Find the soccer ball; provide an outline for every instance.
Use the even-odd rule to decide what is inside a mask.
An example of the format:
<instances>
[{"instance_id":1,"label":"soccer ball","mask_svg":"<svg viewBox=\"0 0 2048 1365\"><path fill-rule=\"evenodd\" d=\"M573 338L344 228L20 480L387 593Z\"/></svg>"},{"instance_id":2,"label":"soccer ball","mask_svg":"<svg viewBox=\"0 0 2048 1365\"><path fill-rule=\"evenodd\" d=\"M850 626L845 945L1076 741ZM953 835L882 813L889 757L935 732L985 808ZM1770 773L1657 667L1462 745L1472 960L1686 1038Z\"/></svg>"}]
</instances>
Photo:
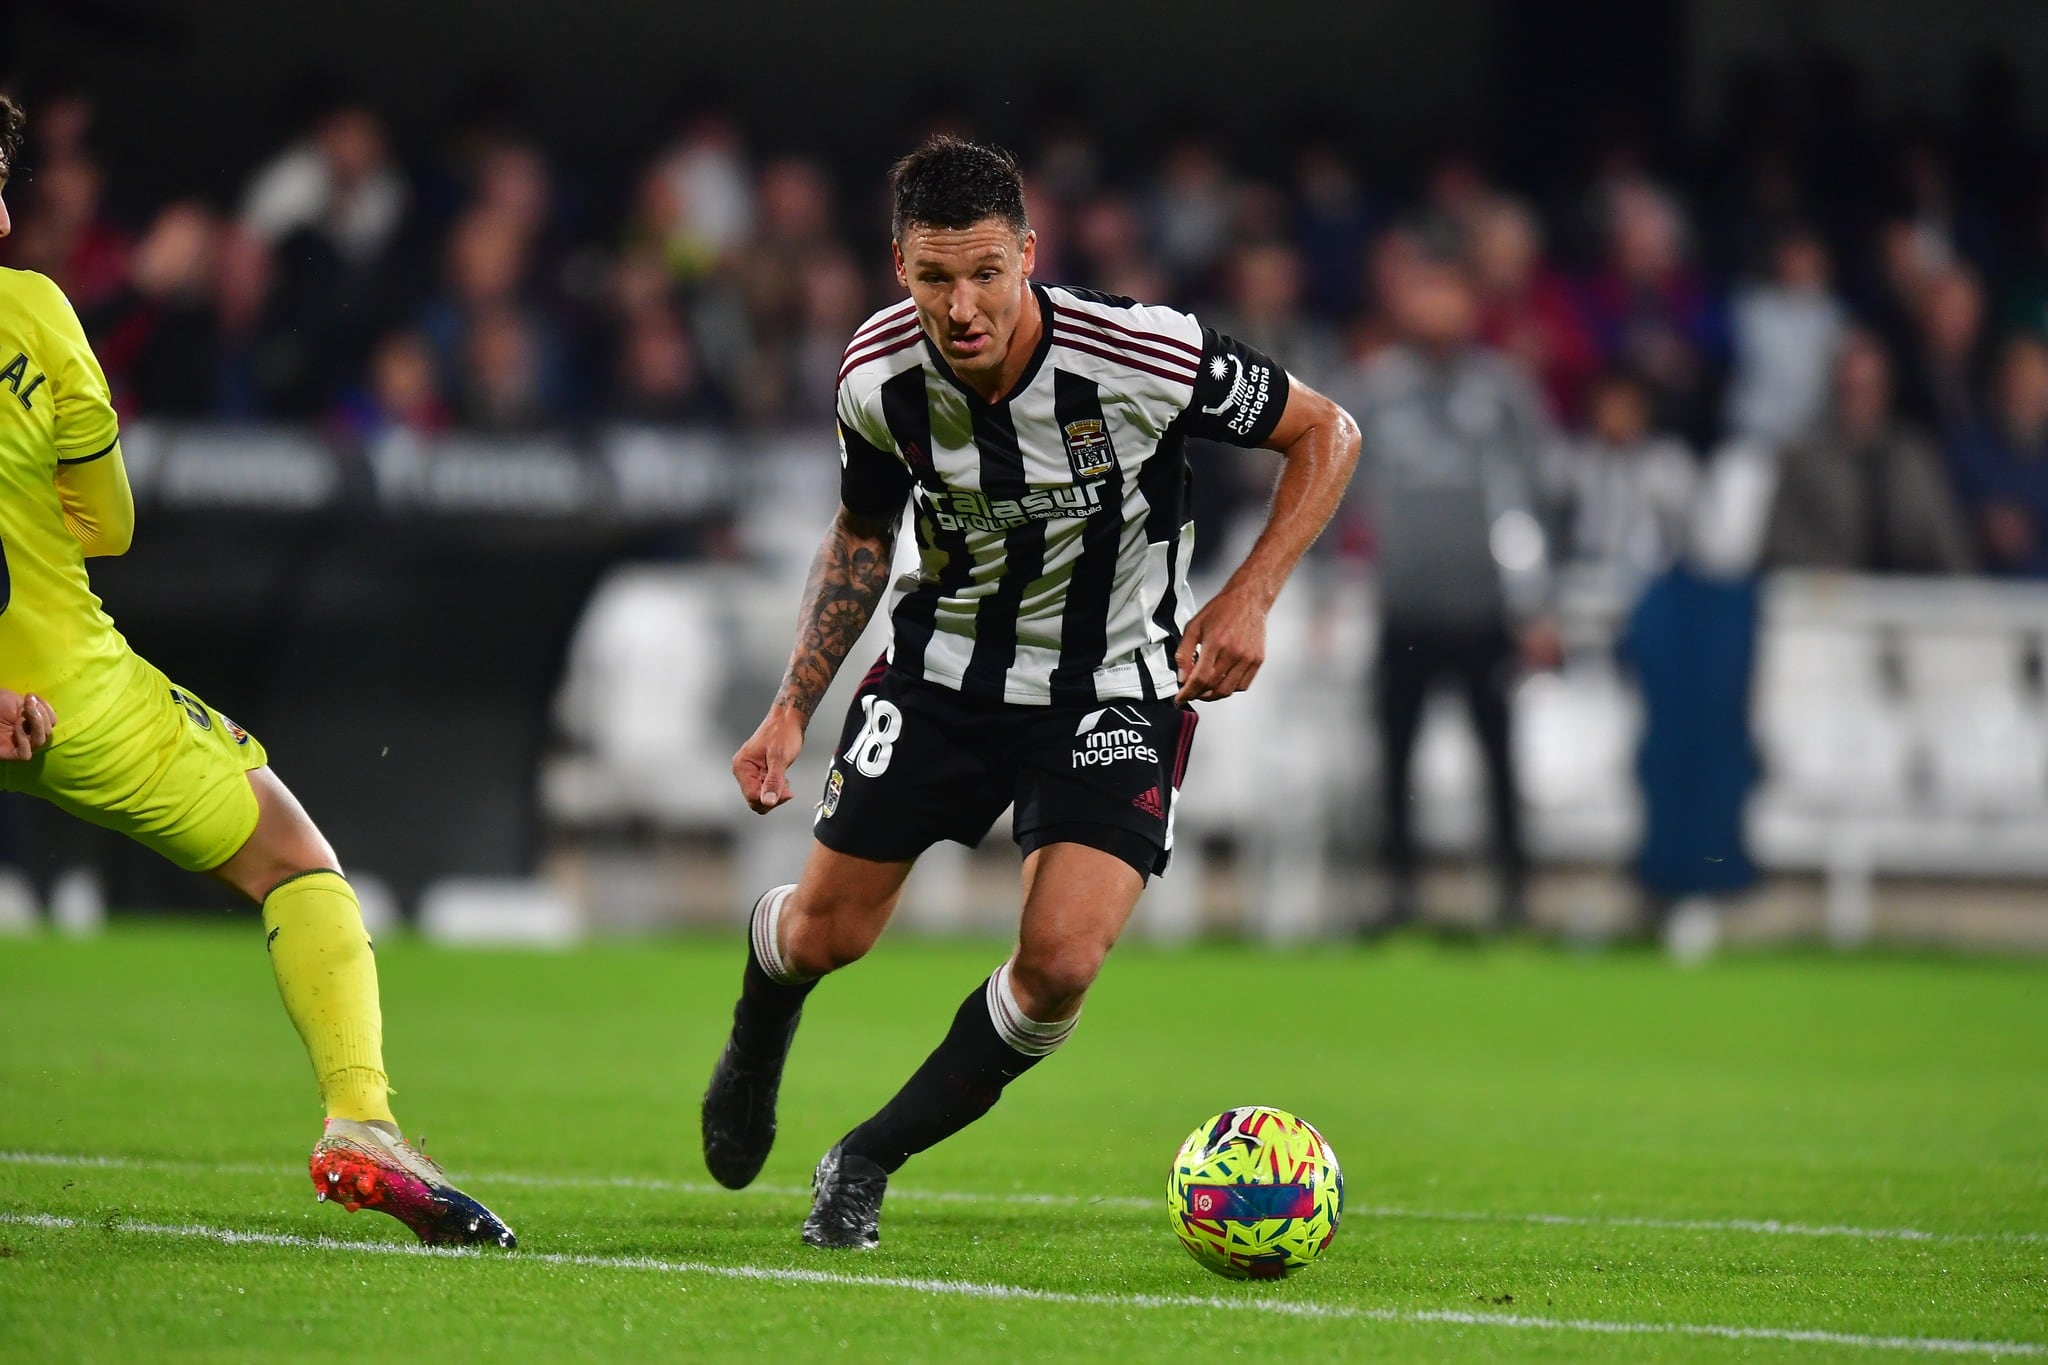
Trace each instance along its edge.
<instances>
[{"instance_id":1,"label":"soccer ball","mask_svg":"<svg viewBox=\"0 0 2048 1365\"><path fill-rule=\"evenodd\" d=\"M1190 1254L1209 1270L1233 1279L1277 1279L1307 1266L1326 1248L1337 1230L1343 1203L1342 1173L1334 1153L1317 1129L1294 1115L1270 1107L1244 1107L1226 1111L1198 1127L1181 1146L1168 1175L1167 1200L1171 1226Z\"/></svg>"}]
</instances>

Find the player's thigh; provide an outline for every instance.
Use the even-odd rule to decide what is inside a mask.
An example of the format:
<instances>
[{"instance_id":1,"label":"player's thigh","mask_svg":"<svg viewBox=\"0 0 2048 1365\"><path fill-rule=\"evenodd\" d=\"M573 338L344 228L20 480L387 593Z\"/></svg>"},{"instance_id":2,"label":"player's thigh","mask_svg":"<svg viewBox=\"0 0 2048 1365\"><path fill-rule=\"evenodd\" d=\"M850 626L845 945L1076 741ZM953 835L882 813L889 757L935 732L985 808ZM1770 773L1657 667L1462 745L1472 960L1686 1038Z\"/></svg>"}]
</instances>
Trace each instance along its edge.
<instances>
[{"instance_id":1,"label":"player's thigh","mask_svg":"<svg viewBox=\"0 0 2048 1365\"><path fill-rule=\"evenodd\" d=\"M119 694L85 725L66 729L53 744L9 776L8 785L44 799L85 820L131 837L185 870L204 872L225 864L258 828L260 804L245 775L268 762L261 744L232 721L140 659L129 660L130 675Z\"/></svg>"},{"instance_id":2,"label":"player's thigh","mask_svg":"<svg viewBox=\"0 0 2048 1365\"><path fill-rule=\"evenodd\" d=\"M1060 842L1044 845L1027 857L1024 870L1025 896L1012 972L1022 1005L1041 1019L1075 1003L1092 983L1134 909L1147 881L1124 857L1080 843Z\"/></svg>"},{"instance_id":3,"label":"player's thigh","mask_svg":"<svg viewBox=\"0 0 2048 1365\"><path fill-rule=\"evenodd\" d=\"M209 872L214 878L237 889L253 901L261 902L279 884L303 873L320 870L341 871L336 853L294 795L268 766L249 771L245 778L257 803L258 817L253 831L230 858Z\"/></svg>"},{"instance_id":4,"label":"player's thigh","mask_svg":"<svg viewBox=\"0 0 2048 1365\"><path fill-rule=\"evenodd\" d=\"M879 861L844 854L815 840L794 892L782 909L782 949L802 971L817 973L834 970L862 957L880 936L892 916L913 863L907 860Z\"/></svg>"}]
</instances>

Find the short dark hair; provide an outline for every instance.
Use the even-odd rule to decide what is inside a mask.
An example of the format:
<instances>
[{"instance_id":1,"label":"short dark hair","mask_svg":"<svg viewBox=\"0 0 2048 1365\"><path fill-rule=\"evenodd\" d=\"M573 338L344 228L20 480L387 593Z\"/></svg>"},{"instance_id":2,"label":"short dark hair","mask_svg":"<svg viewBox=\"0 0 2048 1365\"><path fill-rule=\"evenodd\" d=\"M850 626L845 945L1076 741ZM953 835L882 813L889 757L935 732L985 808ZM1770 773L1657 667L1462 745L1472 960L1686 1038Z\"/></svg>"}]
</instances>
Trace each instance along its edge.
<instances>
[{"instance_id":1,"label":"short dark hair","mask_svg":"<svg viewBox=\"0 0 2048 1365\"><path fill-rule=\"evenodd\" d=\"M15 169L27 120L24 112L8 95L0 94L0 180L9 177Z\"/></svg>"},{"instance_id":2,"label":"short dark hair","mask_svg":"<svg viewBox=\"0 0 2048 1365\"><path fill-rule=\"evenodd\" d=\"M895 164L888 177L892 196L892 235L899 238L911 226L961 229L991 218L1000 218L1022 235L1028 228L1021 176L1015 156L1003 149L945 134L936 134Z\"/></svg>"}]
</instances>

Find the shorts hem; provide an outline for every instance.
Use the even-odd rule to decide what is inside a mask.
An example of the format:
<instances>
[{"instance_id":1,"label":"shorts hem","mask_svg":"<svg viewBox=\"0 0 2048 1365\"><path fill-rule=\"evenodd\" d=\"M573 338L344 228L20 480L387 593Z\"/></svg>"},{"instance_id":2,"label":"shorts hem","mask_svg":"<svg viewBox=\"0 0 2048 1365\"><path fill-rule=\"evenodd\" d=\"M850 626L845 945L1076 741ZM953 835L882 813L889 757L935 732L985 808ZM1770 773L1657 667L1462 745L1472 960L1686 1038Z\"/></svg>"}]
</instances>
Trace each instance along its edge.
<instances>
[{"instance_id":1,"label":"shorts hem","mask_svg":"<svg viewBox=\"0 0 2048 1365\"><path fill-rule=\"evenodd\" d=\"M1055 843L1072 843L1092 848L1118 858L1146 878L1163 873L1171 854L1158 841L1144 834L1110 825L1083 823L1069 823L1044 826L1016 833L1016 841L1025 856Z\"/></svg>"}]
</instances>

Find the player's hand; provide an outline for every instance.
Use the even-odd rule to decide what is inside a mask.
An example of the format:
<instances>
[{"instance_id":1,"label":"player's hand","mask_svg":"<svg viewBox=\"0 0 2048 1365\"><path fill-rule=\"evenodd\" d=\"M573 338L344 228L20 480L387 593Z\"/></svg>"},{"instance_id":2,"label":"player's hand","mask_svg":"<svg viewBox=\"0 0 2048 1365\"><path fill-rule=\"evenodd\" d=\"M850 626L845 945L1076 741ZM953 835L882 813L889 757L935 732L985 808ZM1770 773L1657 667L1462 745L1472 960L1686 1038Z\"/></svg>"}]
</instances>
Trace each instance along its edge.
<instances>
[{"instance_id":1,"label":"player's hand","mask_svg":"<svg viewBox=\"0 0 2048 1365\"><path fill-rule=\"evenodd\" d=\"M1196 613L1189 623L1174 658L1176 673L1181 685L1175 699L1177 703L1220 700L1248 688L1261 667L1265 656L1267 608L1249 594L1226 589Z\"/></svg>"},{"instance_id":2,"label":"player's hand","mask_svg":"<svg viewBox=\"0 0 2048 1365\"><path fill-rule=\"evenodd\" d=\"M26 761L38 750L50 742L56 723L55 711L40 697L20 694L0 687L0 761Z\"/></svg>"},{"instance_id":3,"label":"player's hand","mask_svg":"<svg viewBox=\"0 0 2048 1365\"><path fill-rule=\"evenodd\" d=\"M803 719L797 712L780 706L771 709L754 733L733 758L732 770L744 798L755 813L765 814L791 800L795 794L787 780L787 770L801 751L804 735Z\"/></svg>"}]
</instances>

